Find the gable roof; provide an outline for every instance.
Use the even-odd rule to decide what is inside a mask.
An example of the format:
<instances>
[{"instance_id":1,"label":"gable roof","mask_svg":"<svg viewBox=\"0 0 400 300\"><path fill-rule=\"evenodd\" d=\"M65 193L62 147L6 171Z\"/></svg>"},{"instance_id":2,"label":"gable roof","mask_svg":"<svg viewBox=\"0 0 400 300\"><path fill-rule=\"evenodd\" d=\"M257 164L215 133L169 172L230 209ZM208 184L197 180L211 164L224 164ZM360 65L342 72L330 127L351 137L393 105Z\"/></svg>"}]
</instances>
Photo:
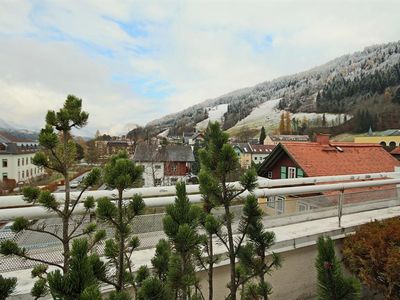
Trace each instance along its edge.
<instances>
[{"instance_id":1,"label":"gable roof","mask_svg":"<svg viewBox=\"0 0 400 300\"><path fill-rule=\"evenodd\" d=\"M400 162L396 159L379 145L373 144L337 143L322 144L313 142L303 143L305 142L293 142L289 143L280 143L266 159L260 167L258 172L262 176L267 176L266 172L286 153L297 166L301 168L308 177L343 175L368 173L393 172L395 166L400 166Z\"/></svg>"},{"instance_id":2,"label":"gable roof","mask_svg":"<svg viewBox=\"0 0 400 300\"><path fill-rule=\"evenodd\" d=\"M180 145L170 145L162 146L161 148L156 145L150 145L146 143L141 143L137 145L133 158L134 161L143 162L195 162L193 152L190 146Z\"/></svg>"},{"instance_id":3,"label":"gable roof","mask_svg":"<svg viewBox=\"0 0 400 300\"><path fill-rule=\"evenodd\" d=\"M294 141L300 141L304 142L309 141L309 136L307 135L269 135L272 141L277 142L281 142L285 141L289 142Z\"/></svg>"},{"instance_id":4,"label":"gable roof","mask_svg":"<svg viewBox=\"0 0 400 300\"><path fill-rule=\"evenodd\" d=\"M275 147L275 145L266 145L254 144L250 144L251 152L254 154L270 154Z\"/></svg>"}]
</instances>

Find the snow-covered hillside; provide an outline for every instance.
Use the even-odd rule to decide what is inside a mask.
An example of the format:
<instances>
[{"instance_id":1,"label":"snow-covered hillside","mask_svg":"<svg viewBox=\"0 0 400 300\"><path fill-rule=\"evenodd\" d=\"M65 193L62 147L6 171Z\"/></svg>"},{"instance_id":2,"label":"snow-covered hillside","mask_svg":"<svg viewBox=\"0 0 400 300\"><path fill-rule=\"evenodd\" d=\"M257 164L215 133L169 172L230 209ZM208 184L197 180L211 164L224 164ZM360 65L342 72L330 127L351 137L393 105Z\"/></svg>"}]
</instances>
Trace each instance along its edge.
<instances>
[{"instance_id":1,"label":"snow-covered hillside","mask_svg":"<svg viewBox=\"0 0 400 300\"><path fill-rule=\"evenodd\" d=\"M226 113L228 108L228 104L223 104L212 107L208 107L207 109L208 113L208 118L196 124L196 130L201 131L205 129L210 121L214 122L215 121L222 122L224 114Z\"/></svg>"},{"instance_id":2,"label":"snow-covered hillside","mask_svg":"<svg viewBox=\"0 0 400 300\"><path fill-rule=\"evenodd\" d=\"M213 99L209 99L177 113L172 114L151 122L149 124L163 129L175 126L177 121L185 117L190 120L196 111L209 107L225 104L229 104L229 109L225 117L224 128L229 128L243 124L243 120L258 111L261 105L265 104L269 107L266 103L272 99L283 98L280 107L292 111L308 113L318 112L344 112L351 113L357 108L363 105L362 101L378 92L382 93L387 87L394 87L400 84L400 75L394 76L400 72L400 41L390 43L371 46L361 51L339 57L324 64L303 72L263 82L254 86L234 91ZM208 121L199 122L204 126ZM309 115L312 118L319 115ZM260 114L264 114L261 109Z\"/></svg>"},{"instance_id":3,"label":"snow-covered hillside","mask_svg":"<svg viewBox=\"0 0 400 300\"><path fill-rule=\"evenodd\" d=\"M257 107L245 118L240 121L233 127L228 132L234 132L238 130L243 127L246 127L250 129L258 129L264 126L267 132L267 133L271 133L279 127L280 117L283 111L277 108L280 98L267 101L261 104ZM316 121L319 117L321 120L324 114L320 113L296 113L291 115L291 117L301 121L305 118L310 122ZM325 113L325 118L328 126L334 121L338 120L339 114L333 114ZM351 119L351 115L346 115L347 119ZM344 116L343 114L339 116L343 120Z\"/></svg>"}]
</instances>

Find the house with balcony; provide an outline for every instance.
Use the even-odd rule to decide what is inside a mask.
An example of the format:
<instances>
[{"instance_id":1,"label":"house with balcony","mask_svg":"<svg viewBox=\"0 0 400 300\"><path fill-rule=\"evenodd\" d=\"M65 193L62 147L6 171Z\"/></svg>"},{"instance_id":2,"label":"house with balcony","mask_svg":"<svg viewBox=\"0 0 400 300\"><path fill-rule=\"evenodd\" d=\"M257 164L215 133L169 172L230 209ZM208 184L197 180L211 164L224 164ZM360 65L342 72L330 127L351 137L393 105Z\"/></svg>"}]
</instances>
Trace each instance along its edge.
<instances>
[{"instance_id":1,"label":"house with balcony","mask_svg":"<svg viewBox=\"0 0 400 300\"><path fill-rule=\"evenodd\" d=\"M307 177L330 176L387 172L393 172L395 168L400 166L400 162L378 144L364 144L331 142L328 135L316 135L316 142L280 142L259 168L258 174L262 177L270 179L286 179ZM307 201L299 200L291 196L276 196L265 199L259 199L266 213L270 215L292 213L320 208L327 205L334 204L337 200L337 194L327 193L320 194L307 195L314 200ZM346 191L346 203L353 202L365 201L361 195L363 191L362 189ZM397 193L393 185L380 189L378 197L387 198L394 196L393 193ZM378 190L371 187L369 190Z\"/></svg>"},{"instance_id":2,"label":"house with balcony","mask_svg":"<svg viewBox=\"0 0 400 300\"><path fill-rule=\"evenodd\" d=\"M140 143L136 147L133 158L133 160L144 168L143 176L144 184L143 182L144 187L170 185L174 185L179 181L186 181L189 177L192 164L195 160L192 149L190 146L176 144L163 146L144 143Z\"/></svg>"},{"instance_id":3,"label":"house with balcony","mask_svg":"<svg viewBox=\"0 0 400 300\"><path fill-rule=\"evenodd\" d=\"M16 137L7 132L0 132L0 181L13 181L15 184L25 182L33 179L44 174L44 169L36 166L32 162L34 155L39 149L39 143L36 141L31 141Z\"/></svg>"}]
</instances>

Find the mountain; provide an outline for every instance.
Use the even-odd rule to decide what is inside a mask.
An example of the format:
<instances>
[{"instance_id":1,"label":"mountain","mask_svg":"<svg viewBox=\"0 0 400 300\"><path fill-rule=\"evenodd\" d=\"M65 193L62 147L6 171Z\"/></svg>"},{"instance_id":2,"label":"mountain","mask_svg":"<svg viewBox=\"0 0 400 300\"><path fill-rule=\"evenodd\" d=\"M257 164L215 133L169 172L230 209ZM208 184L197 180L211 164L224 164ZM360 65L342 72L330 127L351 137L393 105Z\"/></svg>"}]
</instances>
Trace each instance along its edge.
<instances>
[{"instance_id":1,"label":"mountain","mask_svg":"<svg viewBox=\"0 0 400 300\"><path fill-rule=\"evenodd\" d=\"M207 116L203 111L221 104L228 104L227 111L224 116L223 127L227 129L234 127L238 122L244 119L263 103L270 100L278 99L277 108L295 113L323 113L346 114L361 116L360 110L370 109L370 117L376 127L390 126L385 121L389 115L391 120L400 119L400 89L400 41L390 43L370 46L361 51L339 57L330 61L323 65L315 67L307 71L263 82L254 86L237 90L214 99L210 99L181 111L150 122L147 126L152 126L160 130L168 128L179 128L183 130L207 118ZM395 122L391 122L391 126L400 126ZM203 117L199 119L199 115Z\"/></svg>"},{"instance_id":2,"label":"mountain","mask_svg":"<svg viewBox=\"0 0 400 300\"><path fill-rule=\"evenodd\" d=\"M4 131L9 133L18 138L30 140L37 140L38 138L38 132L30 130L18 128L18 126L10 122L6 122L5 120L1 119L0 120L0 131Z\"/></svg>"}]
</instances>

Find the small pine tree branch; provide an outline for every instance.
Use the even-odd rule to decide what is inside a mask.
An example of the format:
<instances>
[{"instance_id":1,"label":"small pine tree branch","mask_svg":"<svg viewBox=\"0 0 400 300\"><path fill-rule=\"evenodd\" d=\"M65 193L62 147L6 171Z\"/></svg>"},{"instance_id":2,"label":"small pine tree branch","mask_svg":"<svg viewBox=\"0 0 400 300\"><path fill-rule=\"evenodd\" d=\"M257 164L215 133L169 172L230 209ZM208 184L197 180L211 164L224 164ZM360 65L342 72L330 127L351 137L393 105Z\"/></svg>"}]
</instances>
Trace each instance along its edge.
<instances>
[{"instance_id":1,"label":"small pine tree branch","mask_svg":"<svg viewBox=\"0 0 400 300\"><path fill-rule=\"evenodd\" d=\"M60 237L56 234L52 232L44 230L45 229L39 229L29 228L24 229L28 231L43 233L46 234L48 234L54 237L60 241L62 242L63 241L61 237Z\"/></svg>"}]
</instances>

